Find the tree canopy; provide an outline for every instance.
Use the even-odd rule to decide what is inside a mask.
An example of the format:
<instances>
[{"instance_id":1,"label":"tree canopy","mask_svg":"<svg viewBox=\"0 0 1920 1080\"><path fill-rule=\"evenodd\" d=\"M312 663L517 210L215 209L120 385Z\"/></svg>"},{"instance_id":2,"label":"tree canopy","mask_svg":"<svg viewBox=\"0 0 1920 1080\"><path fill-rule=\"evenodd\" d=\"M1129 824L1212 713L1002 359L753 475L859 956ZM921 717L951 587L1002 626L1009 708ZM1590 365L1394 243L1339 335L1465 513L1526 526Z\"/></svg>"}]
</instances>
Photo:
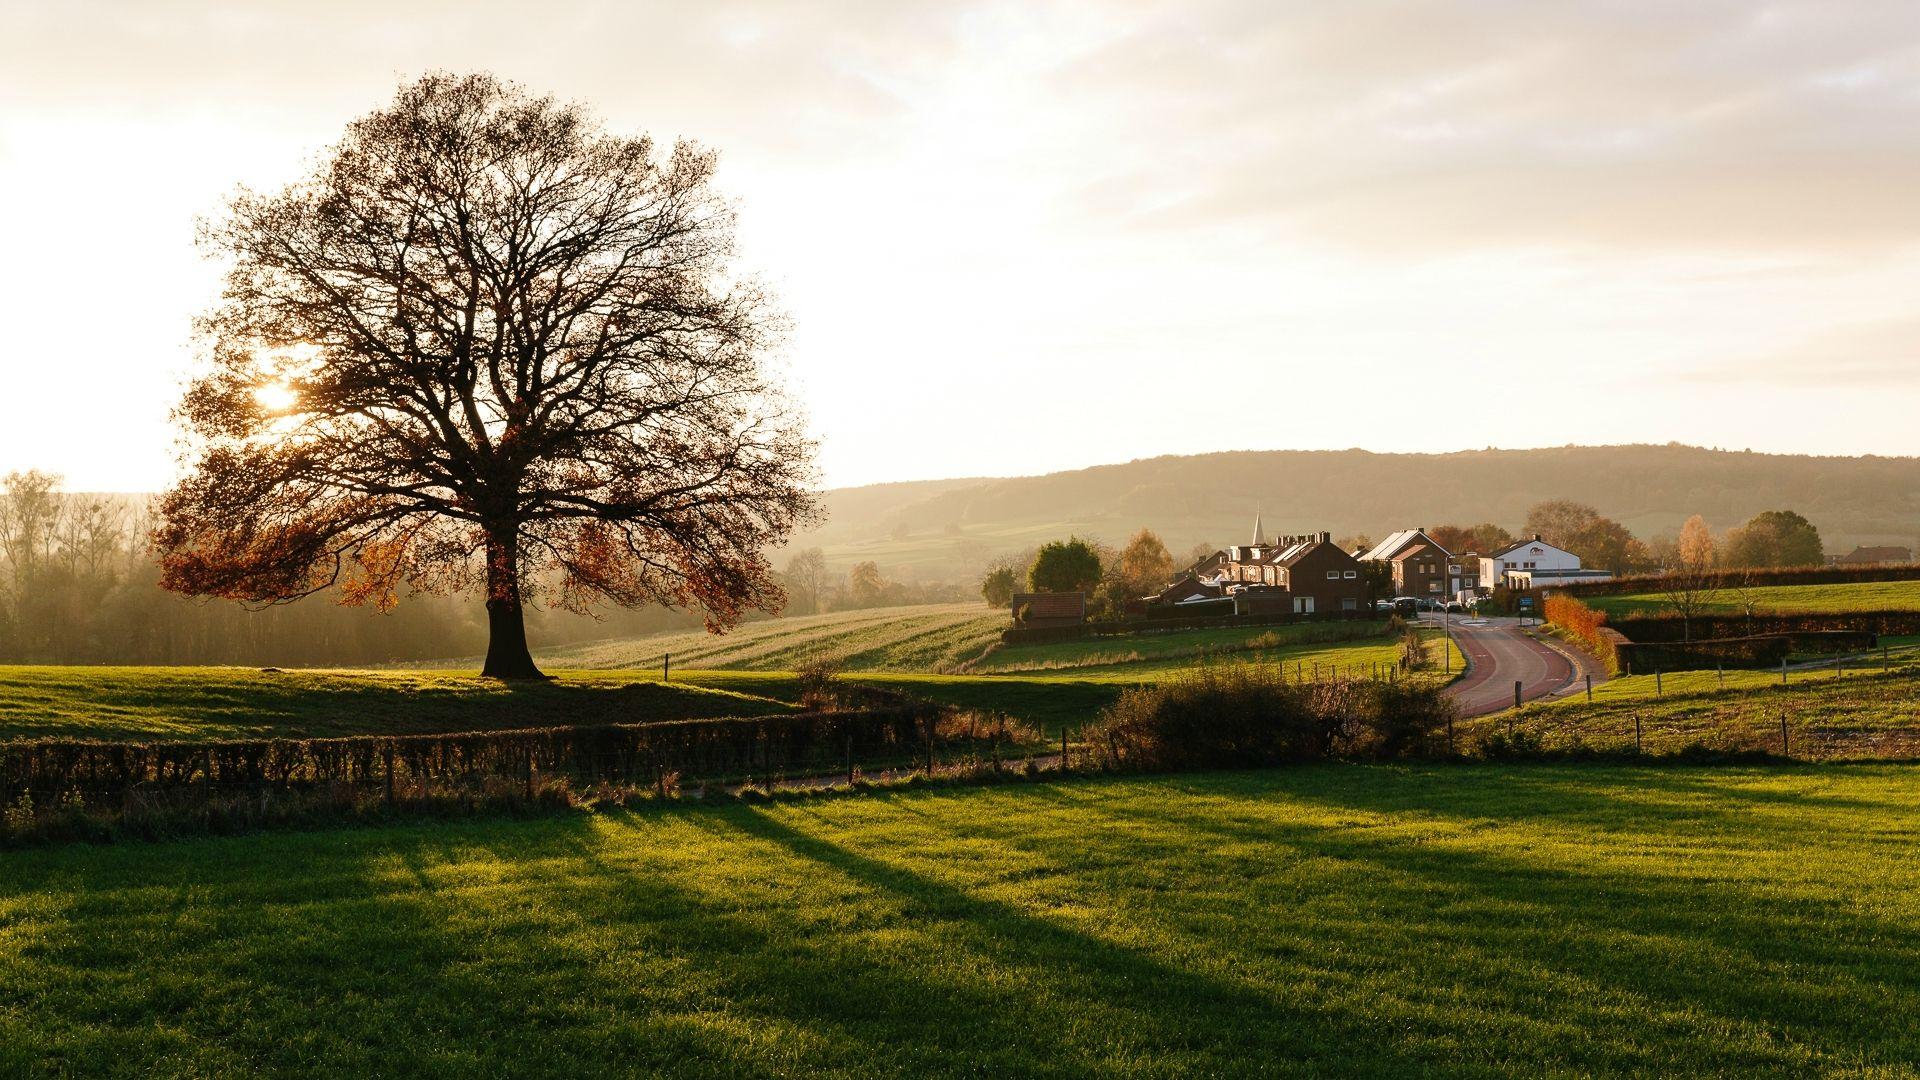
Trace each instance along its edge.
<instances>
[{"instance_id":1,"label":"tree canopy","mask_svg":"<svg viewBox=\"0 0 1920 1080\"><path fill-rule=\"evenodd\" d=\"M1724 562L1729 566L1739 568L1786 567L1820 565L1825 559L1823 545L1817 528L1804 516L1789 510L1771 510L1757 515L1745 524L1731 531L1725 540Z\"/></svg>"},{"instance_id":2,"label":"tree canopy","mask_svg":"<svg viewBox=\"0 0 1920 1080\"><path fill-rule=\"evenodd\" d=\"M187 434L189 474L160 501L164 585L174 590L270 604L341 585L348 600L391 606L403 585L430 591L483 587L491 624L486 674L537 676L525 640L522 601L535 594L576 610L600 603L697 607L715 629L783 601L763 553L814 516L812 446L767 366L781 327L765 293L733 274L733 213L712 186L715 155L688 142L661 153L648 138L607 134L584 110L485 76L433 75L402 88L390 106L353 122L309 176L275 193L240 192L200 239L228 267L219 303L198 323L210 360L175 411Z\"/></svg>"},{"instance_id":3,"label":"tree canopy","mask_svg":"<svg viewBox=\"0 0 1920 1080\"><path fill-rule=\"evenodd\" d=\"M1076 536L1064 541L1052 541L1040 547L1028 572L1029 585L1035 590L1042 592L1090 592L1101 582L1102 564L1098 553L1092 545Z\"/></svg>"}]
</instances>

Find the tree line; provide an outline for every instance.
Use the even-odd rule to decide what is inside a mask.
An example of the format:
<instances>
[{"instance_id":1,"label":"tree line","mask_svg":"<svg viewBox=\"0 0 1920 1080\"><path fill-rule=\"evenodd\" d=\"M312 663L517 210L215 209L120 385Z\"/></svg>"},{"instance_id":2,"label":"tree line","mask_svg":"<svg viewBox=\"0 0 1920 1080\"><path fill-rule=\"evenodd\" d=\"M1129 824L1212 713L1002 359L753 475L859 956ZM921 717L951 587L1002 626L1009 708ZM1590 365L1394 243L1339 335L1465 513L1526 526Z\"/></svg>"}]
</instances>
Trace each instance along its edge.
<instances>
[{"instance_id":1,"label":"tree line","mask_svg":"<svg viewBox=\"0 0 1920 1080\"><path fill-rule=\"evenodd\" d=\"M488 631L483 612L461 597L410 592L389 611L341 605L337 589L294 602L253 606L179 596L160 587L161 570L147 541L155 521L144 500L134 497L67 493L57 475L27 470L0 477L0 663L107 664L353 665L477 655L486 648ZM529 635L543 645L698 625L699 617L656 607L595 617L542 608L529 611Z\"/></svg>"}]
</instances>

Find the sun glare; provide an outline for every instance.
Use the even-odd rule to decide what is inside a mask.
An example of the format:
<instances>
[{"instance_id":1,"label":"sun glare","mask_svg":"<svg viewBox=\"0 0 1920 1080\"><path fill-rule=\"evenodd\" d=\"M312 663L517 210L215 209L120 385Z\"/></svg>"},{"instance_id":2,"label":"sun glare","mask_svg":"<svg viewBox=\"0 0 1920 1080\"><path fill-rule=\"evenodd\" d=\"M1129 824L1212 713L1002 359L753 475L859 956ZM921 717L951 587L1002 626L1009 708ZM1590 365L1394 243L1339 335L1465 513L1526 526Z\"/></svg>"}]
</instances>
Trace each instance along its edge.
<instances>
[{"instance_id":1,"label":"sun glare","mask_svg":"<svg viewBox=\"0 0 1920 1080\"><path fill-rule=\"evenodd\" d=\"M289 411L298 403L299 398L296 391L283 383L270 383L254 387L253 394L257 402L269 411L277 413Z\"/></svg>"}]
</instances>

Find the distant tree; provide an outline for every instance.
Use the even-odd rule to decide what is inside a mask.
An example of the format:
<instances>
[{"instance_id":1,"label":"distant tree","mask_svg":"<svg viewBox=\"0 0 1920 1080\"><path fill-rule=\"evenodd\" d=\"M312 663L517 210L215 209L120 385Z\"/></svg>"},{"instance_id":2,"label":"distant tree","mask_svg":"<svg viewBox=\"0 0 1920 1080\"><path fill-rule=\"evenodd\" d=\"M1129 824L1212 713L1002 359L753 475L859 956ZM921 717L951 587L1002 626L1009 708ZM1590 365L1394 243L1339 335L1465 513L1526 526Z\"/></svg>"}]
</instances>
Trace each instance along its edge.
<instances>
[{"instance_id":1,"label":"distant tree","mask_svg":"<svg viewBox=\"0 0 1920 1080\"><path fill-rule=\"evenodd\" d=\"M0 480L0 557L9 567L11 592L20 593L50 548L59 517L61 476L39 471L13 471Z\"/></svg>"},{"instance_id":2,"label":"distant tree","mask_svg":"<svg viewBox=\"0 0 1920 1080\"><path fill-rule=\"evenodd\" d=\"M1336 540L1335 545L1348 552L1364 552L1372 549L1375 545L1370 536L1364 533L1358 533L1346 536Z\"/></svg>"},{"instance_id":3,"label":"distant tree","mask_svg":"<svg viewBox=\"0 0 1920 1080\"><path fill-rule=\"evenodd\" d=\"M1620 523L1604 517L1593 507L1568 500L1552 500L1537 504L1528 511L1524 534L1539 536L1548 543L1579 556L1584 567L1627 573L1643 568L1650 562L1647 548Z\"/></svg>"},{"instance_id":4,"label":"distant tree","mask_svg":"<svg viewBox=\"0 0 1920 1080\"><path fill-rule=\"evenodd\" d=\"M852 605L857 608L873 607L881 602L887 590L887 584L875 561L863 561L853 566L849 572L848 590Z\"/></svg>"},{"instance_id":5,"label":"distant tree","mask_svg":"<svg viewBox=\"0 0 1920 1080\"><path fill-rule=\"evenodd\" d=\"M716 630L784 602L764 553L816 515L811 444L764 363L782 324L763 293L732 270L734 211L711 186L715 155L687 143L662 156L649 139L609 135L581 107L530 95L493 77L433 74L403 88L390 106L353 122L310 175L273 195L242 191L202 233L205 248L228 263L222 297L200 324L212 362L175 410L189 436L189 474L159 501L163 585L178 592L273 604L341 586L345 600L390 607L403 585L424 590L483 589L490 627L485 675L538 677L527 646L524 602L542 591L574 611L601 603L699 608Z\"/></svg>"},{"instance_id":6,"label":"distant tree","mask_svg":"<svg viewBox=\"0 0 1920 1080\"><path fill-rule=\"evenodd\" d=\"M1210 543L1202 542L1196 544L1187 551L1180 564L1180 569L1190 568L1210 558L1220 550Z\"/></svg>"},{"instance_id":7,"label":"distant tree","mask_svg":"<svg viewBox=\"0 0 1920 1080\"><path fill-rule=\"evenodd\" d=\"M1550 544L1571 551L1569 546L1580 533L1601 517L1599 512L1591 506L1570 500L1561 499L1540 502L1531 507L1527 514L1523 534L1530 536L1537 535Z\"/></svg>"},{"instance_id":8,"label":"distant tree","mask_svg":"<svg viewBox=\"0 0 1920 1080\"><path fill-rule=\"evenodd\" d=\"M1795 512L1787 510L1765 511L1731 531L1726 539L1723 561L1727 566L1745 568L1784 567L1821 565L1825 560L1823 546L1818 530L1809 520Z\"/></svg>"},{"instance_id":9,"label":"distant tree","mask_svg":"<svg viewBox=\"0 0 1920 1080\"><path fill-rule=\"evenodd\" d=\"M1509 531L1500 525L1489 522L1485 522L1470 528L1468 540L1470 550L1483 555L1506 547L1516 539Z\"/></svg>"},{"instance_id":10,"label":"distant tree","mask_svg":"<svg viewBox=\"0 0 1920 1080\"><path fill-rule=\"evenodd\" d=\"M1018 587L1018 574L1012 566L1003 565L990 568L981 581L981 593L989 607L1006 608L1010 607L1012 598Z\"/></svg>"},{"instance_id":11,"label":"distant tree","mask_svg":"<svg viewBox=\"0 0 1920 1080\"><path fill-rule=\"evenodd\" d=\"M1710 529L1700 515L1694 514L1685 521L1679 533L1676 551L1682 567L1705 571L1712 569L1718 561L1717 547Z\"/></svg>"},{"instance_id":12,"label":"distant tree","mask_svg":"<svg viewBox=\"0 0 1920 1080\"><path fill-rule=\"evenodd\" d=\"M1130 597L1139 597L1157 592L1169 584L1175 569L1172 557L1159 537L1150 530L1141 529L1129 541L1119 554L1117 561L1117 574L1124 583Z\"/></svg>"},{"instance_id":13,"label":"distant tree","mask_svg":"<svg viewBox=\"0 0 1920 1080\"><path fill-rule=\"evenodd\" d=\"M1675 552L1677 561L1660 580L1659 590L1664 600L1683 621L1683 641L1690 641L1690 623L1711 601L1718 588L1718 582L1714 574L1716 549L1710 530L1700 515L1696 514L1687 519L1681 528Z\"/></svg>"},{"instance_id":14,"label":"distant tree","mask_svg":"<svg viewBox=\"0 0 1920 1080\"><path fill-rule=\"evenodd\" d=\"M1100 582L1102 575L1102 562L1093 544L1076 537L1063 541L1055 541L1042 545L1028 571L1029 584L1036 592L1092 592Z\"/></svg>"},{"instance_id":15,"label":"distant tree","mask_svg":"<svg viewBox=\"0 0 1920 1080\"><path fill-rule=\"evenodd\" d=\"M1432 527L1426 530L1428 536L1450 553L1457 554L1473 549L1471 531L1466 527L1449 524Z\"/></svg>"},{"instance_id":16,"label":"distant tree","mask_svg":"<svg viewBox=\"0 0 1920 1080\"><path fill-rule=\"evenodd\" d=\"M801 550L789 559L785 566L784 575L790 596L798 601L799 613L813 614L821 611L822 589L827 580L828 570L822 549L816 547Z\"/></svg>"}]
</instances>

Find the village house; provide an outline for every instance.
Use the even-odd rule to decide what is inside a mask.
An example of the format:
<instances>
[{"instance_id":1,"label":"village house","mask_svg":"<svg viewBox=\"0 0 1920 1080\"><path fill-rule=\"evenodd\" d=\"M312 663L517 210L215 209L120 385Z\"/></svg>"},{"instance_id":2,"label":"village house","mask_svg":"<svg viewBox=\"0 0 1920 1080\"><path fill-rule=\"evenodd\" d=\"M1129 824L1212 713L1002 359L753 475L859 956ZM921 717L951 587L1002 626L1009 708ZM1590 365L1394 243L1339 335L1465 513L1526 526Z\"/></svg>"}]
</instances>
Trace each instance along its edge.
<instances>
[{"instance_id":1,"label":"village house","mask_svg":"<svg viewBox=\"0 0 1920 1080\"><path fill-rule=\"evenodd\" d=\"M1362 561L1380 562L1390 566L1393 585L1397 595L1421 598L1440 599L1450 595L1449 587L1459 575L1458 564L1447 550L1429 537L1422 528L1395 532L1358 557Z\"/></svg>"},{"instance_id":2,"label":"village house","mask_svg":"<svg viewBox=\"0 0 1920 1080\"><path fill-rule=\"evenodd\" d=\"M1852 551L1844 555L1834 556L1831 561L1833 565L1842 566L1876 565L1883 564L1904 564L1912 561L1912 553L1909 548L1901 546L1858 546Z\"/></svg>"},{"instance_id":3,"label":"village house","mask_svg":"<svg viewBox=\"0 0 1920 1080\"><path fill-rule=\"evenodd\" d=\"M1251 543L1227 548L1197 563L1154 599L1159 604L1189 604L1222 597L1232 598L1236 614L1317 614L1361 611L1365 602L1365 584L1359 563L1332 541L1329 533L1282 536L1269 543L1262 520L1257 514Z\"/></svg>"},{"instance_id":4,"label":"village house","mask_svg":"<svg viewBox=\"0 0 1920 1080\"><path fill-rule=\"evenodd\" d=\"M1610 580L1613 575L1608 571L1583 569L1579 556L1546 542L1537 534L1530 538L1518 540L1495 552L1480 559L1480 586L1485 592L1503 586L1510 589L1525 590L1584 581Z\"/></svg>"}]
</instances>

